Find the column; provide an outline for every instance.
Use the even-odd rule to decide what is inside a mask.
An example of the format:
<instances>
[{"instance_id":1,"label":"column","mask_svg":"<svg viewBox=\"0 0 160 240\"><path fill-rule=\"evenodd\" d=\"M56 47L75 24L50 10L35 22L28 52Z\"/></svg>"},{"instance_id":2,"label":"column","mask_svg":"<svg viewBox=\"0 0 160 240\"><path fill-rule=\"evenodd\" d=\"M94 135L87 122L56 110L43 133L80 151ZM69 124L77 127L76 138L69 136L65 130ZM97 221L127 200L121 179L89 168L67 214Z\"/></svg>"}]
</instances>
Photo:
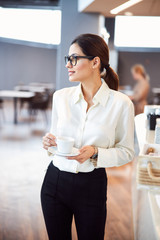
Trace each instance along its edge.
<instances>
[{"instance_id":1,"label":"column","mask_svg":"<svg viewBox=\"0 0 160 240\"><path fill-rule=\"evenodd\" d=\"M61 0L62 18L61 39L61 43L58 48L57 51L57 64L56 85L56 89L59 89L75 85L75 83L70 83L68 79L68 72L65 66L64 60L64 56L69 54L68 53L69 47L73 39L78 35L84 33L91 33L98 34L99 32L99 14L91 13L84 13L78 12L78 0Z\"/></svg>"}]
</instances>

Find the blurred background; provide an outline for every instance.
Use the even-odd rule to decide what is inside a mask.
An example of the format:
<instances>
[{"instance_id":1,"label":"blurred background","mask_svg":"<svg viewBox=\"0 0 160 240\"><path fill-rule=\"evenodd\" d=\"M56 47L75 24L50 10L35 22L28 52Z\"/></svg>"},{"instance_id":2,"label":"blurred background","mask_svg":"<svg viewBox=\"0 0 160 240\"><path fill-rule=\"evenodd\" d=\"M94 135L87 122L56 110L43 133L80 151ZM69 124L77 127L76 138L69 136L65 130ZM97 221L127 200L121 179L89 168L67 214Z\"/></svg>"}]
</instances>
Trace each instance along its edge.
<instances>
[{"instance_id":1,"label":"blurred background","mask_svg":"<svg viewBox=\"0 0 160 240\"><path fill-rule=\"evenodd\" d=\"M76 36L82 33L92 33L101 35L108 44L110 51L110 66L118 73L120 84L119 90L128 95L134 103L136 107L144 104L160 104L160 70L159 66L160 60L160 0L155 0L60 0L0 0L0 165L0 240L48 240L40 206L40 189L47 166L50 160L42 146L42 136L50 130L52 97L56 90L74 85L68 81L68 76L63 57L68 54L68 50L71 42ZM109 181L108 204L108 216L105 239L114 240L141 239L135 237L135 227L133 221L133 206L131 190L133 184L132 173L134 168L130 165L116 169L108 169ZM73 240L77 239L75 228L73 221ZM147 90L141 96L143 89ZM138 109L139 113L144 112ZM149 238L153 240L157 238ZM147 81L147 86L144 81Z\"/></svg>"}]
</instances>

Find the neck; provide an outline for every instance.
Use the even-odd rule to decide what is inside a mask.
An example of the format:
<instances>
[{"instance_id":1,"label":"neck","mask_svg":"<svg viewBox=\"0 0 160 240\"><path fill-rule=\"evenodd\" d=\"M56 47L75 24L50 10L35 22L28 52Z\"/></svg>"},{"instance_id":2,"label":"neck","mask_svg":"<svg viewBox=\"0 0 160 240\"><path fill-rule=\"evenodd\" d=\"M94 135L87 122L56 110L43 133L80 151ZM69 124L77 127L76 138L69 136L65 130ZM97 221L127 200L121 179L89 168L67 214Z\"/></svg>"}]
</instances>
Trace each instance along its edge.
<instances>
[{"instance_id":1,"label":"neck","mask_svg":"<svg viewBox=\"0 0 160 240\"><path fill-rule=\"evenodd\" d=\"M85 100L89 100L93 99L94 95L95 95L102 84L102 82L100 76L90 79L88 79L80 84L82 84L82 90Z\"/></svg>"}]
</instances>

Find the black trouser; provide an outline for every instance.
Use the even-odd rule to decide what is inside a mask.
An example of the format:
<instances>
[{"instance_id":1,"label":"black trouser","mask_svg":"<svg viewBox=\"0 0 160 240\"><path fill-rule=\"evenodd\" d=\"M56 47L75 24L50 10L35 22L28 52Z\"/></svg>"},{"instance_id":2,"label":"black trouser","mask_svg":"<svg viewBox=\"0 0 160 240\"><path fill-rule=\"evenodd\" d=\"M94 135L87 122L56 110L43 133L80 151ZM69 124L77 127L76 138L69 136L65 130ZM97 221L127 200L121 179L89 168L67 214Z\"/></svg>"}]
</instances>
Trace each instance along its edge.
<instances>
[{"instance_id":1,"label":"black trouser","mask_svg":"<svg viewBox=\"0 0 160 240\"><path fill-rule=\"evenodd\" d=\"M43 212L47 230L48 234L50 240L71 240L71 229L72 219L73 215L74 215L77 232L78 236L78 240L104 240L104 233L106 217L106 201L107 183L107 179L105 169L96 169L92 172L88 173L77 173L77 174L61 171L57 168L51 162L49 166L42 186L41 195L41 199Z\"/></svg>"}]
</instances>

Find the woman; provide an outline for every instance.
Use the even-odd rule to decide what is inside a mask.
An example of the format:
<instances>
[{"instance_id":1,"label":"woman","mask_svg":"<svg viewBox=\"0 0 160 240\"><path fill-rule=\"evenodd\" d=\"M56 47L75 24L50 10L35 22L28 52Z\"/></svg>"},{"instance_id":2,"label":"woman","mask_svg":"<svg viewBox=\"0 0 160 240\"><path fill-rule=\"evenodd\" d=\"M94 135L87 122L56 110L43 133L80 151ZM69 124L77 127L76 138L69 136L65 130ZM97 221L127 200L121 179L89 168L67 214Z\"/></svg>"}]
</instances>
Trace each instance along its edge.
<instances>
[{"instance_id":1,"label":"woman","mask_svg":"<svg viewBox=\"0 0 160 240\"><path fill-rule=\"evenodd\" d=\"M134 94L129 98L133 101L135 108L135 115L137 115L144 112L144 106L147 105L147 99L149 91L150 86L149 85L149 77L146 72L144 67L142 65L138 64L135 64L131 69L132 76L135 81L137 82L134 88Z\"/></svg>"},{"instance_id":2,"label":"woman","mask_svg":"<svg viewBox=\"0 0 160 240\"><path fill-rule=\"evenodd\" d=\"M48 168L42 188L41 195L42 207L48 235L50 240L71 240L71 226L73 215L74 215L77 232L79 240L103 240L106 217L106 202L107 180L105 169L107 167L120 166L132 160L134 153L133 146L134 120L133 105L129 98L121 93L117 92L118 86L118 76L112 69L109 64L109 50L107 45L101 37L91 34L84 34L77 37L71 44L69 51L69 56L65 57L70 82L80 82L80 85L60 90L55 93L53 99L52 122L51 131L43 137L43 145L46 150L51 146L56 146L56 136L60 135L75 138L75 147L79 149L79 155L72 157L62 157L55 155Z\"/></svg>"}]
</instances>

